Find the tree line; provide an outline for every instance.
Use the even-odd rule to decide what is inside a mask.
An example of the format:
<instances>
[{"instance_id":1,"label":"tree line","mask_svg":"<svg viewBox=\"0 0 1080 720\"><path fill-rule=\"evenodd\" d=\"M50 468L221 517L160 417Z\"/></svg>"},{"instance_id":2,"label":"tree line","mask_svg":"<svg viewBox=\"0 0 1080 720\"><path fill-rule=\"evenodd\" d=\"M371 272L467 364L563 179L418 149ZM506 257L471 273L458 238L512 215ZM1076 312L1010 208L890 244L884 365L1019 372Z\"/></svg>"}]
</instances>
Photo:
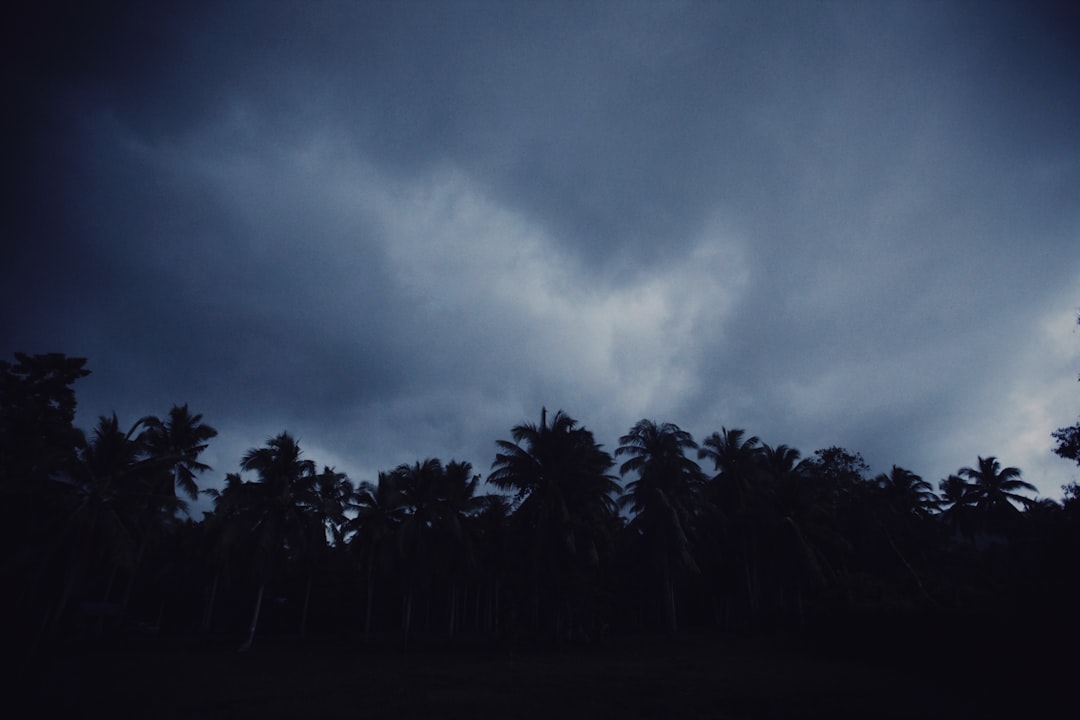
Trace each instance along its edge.
<instances>
[{"instance_id":1,"label":"tree line","mask_svg":"<svg viewBox=\"0 0 1080 720\"><path fill-rule=\"evenodd\" d=\"M4 619L12 635L31 645L62 639L170 633L234 637L245 650L262 634L325 634L454 642L553 643L585 641L613 634L709 627L734 632L760 632L858 617L1010 618L1032 610L1066 613L1080 595L1075 563L1080 544L1080 489L1066 486L1063 502L1036 498L1019 470L987 455L934 484L900 466L874 476L858 452L829 446L804 457L796 448L767 443L743 429L722 427L699 442L674 423L639 419L609 454L586 428L561 410L510 428L485 479L469 462L428 458L381 472L374 481L357 481L305 457L297 440L287 431L246 452L220 489L206 489L214 508L198 521L183 513L209 467L199 459L217 432L185 404L123 426L115 415L102 417L88 435L74 425L76 381L89 373L84 358L16 353L14 362L0 362L0 531L3 535ZM1078 462L1079 425L1054 432L1058 455Z\"/></svg>"}]
</instances>

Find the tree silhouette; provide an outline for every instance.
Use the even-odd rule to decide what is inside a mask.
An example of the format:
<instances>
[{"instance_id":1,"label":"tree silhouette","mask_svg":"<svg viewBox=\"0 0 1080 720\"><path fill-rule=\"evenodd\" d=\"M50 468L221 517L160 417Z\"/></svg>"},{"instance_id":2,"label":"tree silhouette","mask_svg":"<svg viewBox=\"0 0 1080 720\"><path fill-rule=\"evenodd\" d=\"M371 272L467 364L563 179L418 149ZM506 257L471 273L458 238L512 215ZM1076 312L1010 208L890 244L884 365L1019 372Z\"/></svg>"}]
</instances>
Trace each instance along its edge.
<instances>
[{"instance_id":1,"label":"tree silhouette","mask_svg":"<svg viewBox=\"0 0 1080 720\"><path fill-rule=\"evenodd\" d=\"M1032 501L1027 497L1017 493L1018 489L1037 493L1035 486L1021 479L1021 471L1015 467L1002 467L996 457L991 456L984 458L979 456L977 467L963 467L958 474L969 481L967 494L968 502L974 507L984 524L984 528L992 532L1011 528L1021 512L1016 504L1026 508Z\"/></svg>"},{"instance_id":2,"label":"tree silhouette","mask_svg":"<svg viewBox=\"0 0 1080 720\"><path fill-rule=\"evenodd\" d=\"M583 610L603 552L610 548L612 523L618 512L614 496L620 488L608 471L614 463L611 456L596 443L591 432L579 427L576 421L559 410L548 424L546 409L542 409L540 425L527 423L515 426L511 431L514 442L496 441L499 448L488 482L498 489L515 491L516 505L512 519L523 545L522 549L529 572L529 579L523 593L530 608L531 624L536 630L545 624L557 639L568 632Z\"/></svg>"},{"instance_id":3,"label":"tree silhouette","mask_svg":"<svg viewBox=\"0 0 1080 720\"><path fill-rule=\"evenodd\" d=\"M58 570L57 558L62 555L70 507L69 486L60 482L70 471L85 440L83 433L73 426L76 404L73 383L90 373L85 368L86 360L57 353L38 355L15 353L15 362L0 361L0 579L6 588L0 607L12 631L28 643L39 625L26 619L52 607L59 590L49 586Z\"/></svg>"},{"instance_id":4,"label":"tree silhouette","mask_svg":"<svg viewBox=\"0 0 1080 720\"><path fill-rule=\"evenodd\" d=\"M765 445L760 456L761 479L768 492L768 507L764 529L767 556L764 566L768 569L774 607L791 611L801 623L803 616L804 601L807 588L824 586L830 571L829 554L846 548L846 543L837 531L832 512L832 502L825 490L810 473L808 465L801 463L799 451L786 445L773 447Z\"/></svg>"},{"instance_id":5,"label":"tree silhouette","mask_svg":"<svg viewBox=\"0 0 1080 720\"><path fill-rule=\"evenodd\" d=\"M173 487L182 490L192 501L198 497L198 487L195 479L196 474L211 470L210 466L197 460L207 447L210 440L217 436L217 430L202 423L202 414L191 414L186 404L172 407L165 422L154 416L147 416L140 421L146 429L143 441L149 454L170 471Z\"/></svg>"},{"instance_id":6,"label":"tree silhouette","mask_svg":"<svg viewBox=\"0 0 1080 720\"><path fill-rule=\"evenodd\" d=\"M706 485L707 508L714 516L708 528L715 561L713 565L723 569L712 581L719 596L741 595L745 604L745 610L752 623L757 612L760 589L759 567L760 541L768 494L761 481L759 457L764 447L757 436L746 437L746 430L724 428L718 433L714 432L704 440L698 454L700 459L712 459L715 473ZM724 591L726 587L742 589L738 592ZM732 611L730 601L727 608Z\"/></svg>"},{"instance_id":7,"label":"tree silhouette","mask_svg":"<svg viewBox=\"0 0 1080 720\"><path fill-rule=\"evenodd\" d=\"M878 643L884 652L919 652L948 631L960 662L985 654L978 671L989 667L997 638L984 639L984 628L1039 606L1065 618L1080 594L1070 563L1080 550L1080 487L1067 485L1063 502L1029 499L1034 487L991 455L939 482L939 494L916 473L898 466L873 478L859 454L831 446L804 460L793 446L766 446L743 430L723 428L698 445L678 425L641 419L620 440L614 454L626 483L624 493L611 473L614 461L589 432L562 411L512 428L512 440L499 440L489 480L502 494L477 496L481 481L468 462L427 459L397 467L355 487L345 474L305 459L295 438L285 432L244 453L239 465L252 481L230 472L221 488L202 490L215 504L201 522L182 520L179 511L198 489L202 453L216 433L185 405L124 427L115 414L100 417L85 435L71 424L76 401L70 386L87 372L78 358L17 355L17 363L0 363L0 482L4 539L1 570L11 628L44 641L61 632L64 643L46 643L48 651L94 642L105 627L127 631L229 628L227 608L242 613L243 650L272 622L267 597L295 597L301 637L319 622L352 618L368 637L381 629L413 638L438 632L459 646L468 631L516 647L524 631L534 640L563 642L641 627L647 620L672 631L718 622L739 633L798 623L797 640ZM1070 434L1057 435L1059 456L1070 457ZM706 477L692 454L713 466Z\"/></svg>"},{"instance_id":8,"label":"tree silhouette","mask_svg":"<svg viewBox=\"0 0 1080 720\"><path fill-rule=\"evenodd\" d=\"M952 537L966 537L970 538L974 530L971 515L973 511L973 496L970 485L961 476L951 473L949 476L939 481L939 490L938 503L942 523Z\"/></svg>"},{"instance_id":9,"label":"tree silhouette","mask_svg":"<svg viewBox=\"0 0 1080 720\"><path fill-rule=\"evenodd\" d=\"M497 636L501 632L500 620L501 604L506 578L516 558L509 543L509 521L512 511L512 500L503 494L488 494L477 497L479 506L472 523L477 549L477 558L480 574L479 590L484 604L483 621L479 624L484 630Z\"/></svg>"},{"instance_id":10,"label":"tree silhouette","mask_svg":"<svg viewBox=\"0 0 1080 720\"><path fill-rule=\"evenodd\" d=\"M925 519L937 508L938 500L931 484L907 469L894 465L888 474L882 473L874 479L881 492L882 499L888 514L894 517Z\"/></svg>"},{"instance_id":11,"label":"tree silhouette","mask_svg":"<svg viewBox=\"0 0 1080 720\"><path fill-rule=\"evenodd\" d=\"M630 482L619 502L634 514L626 530L640 535L658 573L666 627L670 633L677 630L676 592L675 585L676 574L682 572L700 573L691 551L692 517L699 510L701 489L704 477L697 463L687 457L686 453L698 447L689 433L670 423L659 424L644 418L635 424L628 434L622 436L615 455L629 457L620 467L620 474L637 473L637 479Z\"/></svg>"},{"instance_id":12,"label":"tree silhouette","mask_svg":"<svg viewBox=\"0 0 1080 720\"><path fill-rule=\"evenodd\" d=\"M1068 459L1080 464L1080 421L1074 425L1058 429L1051 434L1057 442L1054 452L1062 458Z\"/></svg>"},{"instance_id":13,"label":"tree silhouette","mask_svg":"<svg viewBox=\"0 0 1080 720\"><path fill-rule=\"evenodd\" d=\"M228 473L225 478L225 484L222 489L208 488L201 491L212 499L213 510L205 514L202 524L205 535L205 557L211 573L210 585L206 592L204 607L200 628L202 632L209 632L213 624L219 585L222 579L230 580L234 568L248 566L252 558L243 556L249 548L249 531L247 497L250 493L239 473Z\"/></svg>"},{"instance_id":14,"label":"tree silhouette","mask_svg":"<svg viewBox=\"0 0 1080 720\"><path fill-rule=\"evenodd\" d=\"M429 592L434 573L436 541L442 519L440 511L441 485L444 474L441 462L435 457L410 465L402 464L393 471L398 487L404 512L398 531L398 549L405 572L403 591L402 629L407 642L412 625L415 602L418 596Z\"/></svg>"},{"instance_id":15,"label":"tree silhouette","mask_svg":"<svg viewBox=\"0 0 1080 720\"><path fill-rule=\"evenodd\" d=\"M915 567L911 555L919 550L919 543L927 535L924 531L926 523L940 503L931 484L907 469L894 465L888 474L882 473L875 478L878 493L869 509L875 515L874 519L889 548L913 580L923 597L934 602L925 587L921 574Z\"/></svg>"},{"instance_id":16,"label":"tree silhouette","mask_svg":"<svg viewBox=\"0 0 1080 720\"><path fill-rule=\"evenodd\" d=\"M344 546L345 524L346 520L345 513L355 491L347 475L325 465L323 471L312 477L309 491L303 493L299 499L304 511L303 521L304 542L297 547L303 554L298 558L306 570L300 624L300 638L306 637L312 589L316 573L326 564L331 550L339 550Z\"/></svg>"},{"instance_id":17,"label":"tree silhouette","mask_svg":"<svg viewBox=\"0 0 1080 720\"><path fill-rule=\"evenodd\" d=\"M451 461L444 466L438 528L442 555L440 562L444 581L447 585L448 607L447 627L449 636L453 638L462 620L464 599L470 579L475 579L478 571L479 552L474 521L476 516L485 506L486 502L483 496L476 495L481 476L472 474L472 465L467 462ZM475 591L479 592L479 582Z\"/></svg>"},{"instance_id":18,"label":"tree silhouette","mask_svg":"<svg viewBox=\"0 0 1080 720\"><path fill-rule=\"evenodd\" d=\"M347 524L347 529L353 533L349 546L352 553L358 557L358 566L366 577L366 597L364 627L365 637L371 637L376 597L376 580L389 569L396 557L396 542L397 532L405 514L404 498L399 486L399 477L392 473L380 472L375 484L366 481L359 484L349 509L356 514Z\"/></svg>"},{"instance_id":19,"label":"tree silhouette","mask_svg":"<svg viewBox=\"0 0 1080 720\"><path fill-rule=\"evenodd\" d=\"M18 512L6 519L15 520L34 508L33 498L45 487L47 480L54 479L67 468L77 449L85 443L82 433L73 426L77 399L72 386L77 380L91 373L84 367L87 359L70 357L57 353L34 355L15 353L16 364L0 360L0 489L4 494L3 509L10 512L16 499L27 500L18 504Z\"/></svg>"},{"instance_id":20,"label":"tree silhouette","mask_svg":"<svg viewBox=\"0 0 1080 720\"><path fill-rule=\"evenodd\" d=\"M1054 452L1062 458L1068 459L1080 464L1080 421L1071 426L1060 428L1052 433L1052 436L1057 442ZM1077 324L1080 325L1080 315L1077 319Z\"/></svg>"},{"instance_id":21,"label":"tree silhouette","mask_svg":"<svg viewBox=\"0 0 1080 720\"><path fill-rule=\"evenodd\" d=\"M302 452L295 438L284 432L268 441L266 447L249 449L242 458L240 469L257 473L258 482L234 486L234 501L237 511L236 518L255 541L254 568L259 585L247 637L240 650L248 650L252 644L258 624L265 587L277 568L288 559L289 552L303 547L309 535L306 507L310 507L315 465L312 460L302 458Z\"/></svg>"},{"instance_id":22,"label":"tree silhouette","mask_svg":"<svg viewBox=\"0 0 1080 720\"><path fill-rule=\"evenodd\" d=\"M50 627L56 630L78 585L86 583L95 566L105 571L107 579L100 591L104 602L109 603L117 574L121 569L130 574L121 607L125 610L141 552L151 537L175 521L176 513L184 504L173 495L161 493L156 473L158 467L153 460L147 458L140 434L141 423L137 423L125 432L120 429L118 418L114 415L100 417L91 439L81 450L77 461L66 478L69 506L65 533L71 544L71 557L68 563L66 581Z\"/></svg>"}]
</instances>

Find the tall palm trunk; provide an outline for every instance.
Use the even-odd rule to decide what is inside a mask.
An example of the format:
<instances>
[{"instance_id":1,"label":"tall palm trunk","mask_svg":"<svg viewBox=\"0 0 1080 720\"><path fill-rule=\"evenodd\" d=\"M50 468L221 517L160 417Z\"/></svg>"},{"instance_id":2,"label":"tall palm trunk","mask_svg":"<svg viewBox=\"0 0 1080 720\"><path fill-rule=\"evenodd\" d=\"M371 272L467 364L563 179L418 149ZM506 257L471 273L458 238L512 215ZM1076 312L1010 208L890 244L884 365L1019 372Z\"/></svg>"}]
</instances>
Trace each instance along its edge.
<instances>
[{"instance_id":1,"label":"tall palm trunk","mask_svg":"<svg viewBox=\"0 0 1080 720\"><path fill-rule=\"evenodd\" d=\"M403 597L402 628L406 645L409 639L411 627L413 611L413 592L407 591Z\"/></svg>"},{"instance_id":2,"label":"tall palm trunk","mask_svg":"<svg viewBox=\"0 0 1080 720\"><path fill-rule=\"evenodd\" d=\"M665 570L664 586L664 597L667 631L672 634L677 633L677 620L674 583L671 574L670 570Z\"/></svg>"},{"instance_id":3,"label":"tall palm trunk","mask_svg":"<svg viewBox=\"0 0 1080 720\"><path fill-rule=\"evenodd\" d=\"M301 619L299 631L299 635L301 639L306 638L308 617L313 580L314 570L309 570L308 576L306 581L304 599L302 606Z\"/></svg>"},{"instance_id":4,"label":"tall palm trunk","mask_svg":"<svg viewBox=\"0 0 1080 720\"><path fill-rule=\"evenodd\" d=\"M247 638L237 651L241 652L245 652L251 647L255 634L261 610L261 605L265 587L265 580L260 582Z\"/></svg>"},{"instance_id":5,"label":"tall palm trunk","mask_svg":"<svg viewBox=\"0 0 1080 720\"><path fill-rule=\"evenodd\" d=\"M124 594L121 601L121 618L126 618L128 611L131 595L136 578L144 557L146 544L146 539L140 541L136 557L126 584Z\"/></svg>"},{"instance_id":6,"label":"tall palm trunk","mask_svg":"<svg viewBox=\"0 0 1080 720\"><path fill-rule=\"evenodd\" d=\"M369 563L367 570L367 601L365 619L365 637L370 639L373 613L374 593L374 576L372 563Z\"/></svg>"},{"instance_id":7,"label":"tall palm trunk","mask_svg":"<svg viewBox=\"0 0 1080 720\"><path fill-rule=\"evenodd\" d=\"M449 594L449 609L448 632L448 636L451 641L454 637L457 621L457 585L451 582Z\"/></svg>"},{"instance_id":8,"label":"tall palm trunk","mask_svg":"<svg viewBox=\"0 0 1080 720\"><path fill-rule=\"evenodd\" d=\"M912 577L921 595L927 600L937 607L937 601L932 597L926 589L918 573L902 552L883 521L877 520L877 524L882 531L891 549Z\"/></svg>"},{"instance_id":9,"label":"tall palm trunk","mask_svg":"<svg viewBox=\"0 0 1080 720\"><path fill-rule=\"evenodd\" d=\"M102 597L102 602L103 606L109 603L116 577L119 567L117 563L112 563L108 579ZM101 612L98 616L95 633L99 636L103 634L105 621L105 612Z\"/></svg>"},{"instance_id":10,"label":"tall palm trunk","mask_svg":"<svg viewBox=\"0 0 1080 720\"><path fill-rule=\"evenodd\" d=\"M214 611L215 609L216 597L220 576L220 572L215 572L208 594L205 604L202 621L200 627L200 632L204 634L208 633L212 625Z\"/></svg>"},{"instance_id":11,"label":"tall palm trunk","mask_svg":"<svg viewBox=\"0 0 1080 720\"><path fill-rule=\"evenodd\" d=\"M85 573L90 561L90 557L98 521L98 513L95 508L89 526L76 532L76 538L72 545L70 559L59 599L55 605L52 616L47 619L45 629L46 639L53 639L58 632L76 585Z\"/></svg>"}]
</instances>

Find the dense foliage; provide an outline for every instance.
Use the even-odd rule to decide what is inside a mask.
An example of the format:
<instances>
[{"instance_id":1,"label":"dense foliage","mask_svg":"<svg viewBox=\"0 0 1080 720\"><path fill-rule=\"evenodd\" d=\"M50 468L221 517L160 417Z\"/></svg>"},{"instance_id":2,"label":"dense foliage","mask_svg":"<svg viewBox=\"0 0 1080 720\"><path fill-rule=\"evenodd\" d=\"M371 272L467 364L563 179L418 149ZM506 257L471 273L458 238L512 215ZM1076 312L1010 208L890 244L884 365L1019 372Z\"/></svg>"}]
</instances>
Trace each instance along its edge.
<instances>
[{"instance_id":1,"label":"dense foliage","mask_svg":"<svg viewBox=\"0 0 1080 720\"><path fill-rule=\"evenodd\" d=\"M17 354L14 363L0 362L0 479L5 620L10 634L31 646L63 637L97 638L137 632L230 635L249 648L259 633L322 633L481 640L511 644L583 641L621 633L708 627L740 632L821 625L863 618L1014 618L1038 610L1065 615L1080 597L1075 561L1080 545L1080 493L1069 485L1063 502L1036 499L1018 469L986 455L934 485L904 467L872 477L859 453L833 446L804 457L795 447L768 444L738 428L722 428L699 442L674 423L641 419L631 427L611 456L585 427L561 411L512 428L509 440L500 440L487 482L468 462L422 459L356 483L329 466L320 470L287 431L246 452L220 489L207 490L215 508L199 521L183 513L210 468L198 459L217 432L184 405L125 427L115 415L101 418L89 435L74 427L74 383L88 373L80 357ZM1073 428L1057 432L1059 454L1075 459Z\"/></svg>"}]
</instances>

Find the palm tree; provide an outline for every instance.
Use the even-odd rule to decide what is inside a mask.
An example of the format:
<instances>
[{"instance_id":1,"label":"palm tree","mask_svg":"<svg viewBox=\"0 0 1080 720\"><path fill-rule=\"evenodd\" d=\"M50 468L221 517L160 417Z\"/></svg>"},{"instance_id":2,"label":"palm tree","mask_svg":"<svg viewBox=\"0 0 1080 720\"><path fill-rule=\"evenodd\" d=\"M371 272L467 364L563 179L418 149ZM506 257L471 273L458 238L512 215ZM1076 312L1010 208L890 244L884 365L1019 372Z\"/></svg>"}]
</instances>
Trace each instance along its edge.
<instances>
[{"instance_id":1,"label":"palm tree","mask_svg":"<svg viewBox=\"0 0 1080 720\"><path fill-rule=\"evenodd\" d=\"M365 636L370 638L374 613L376 578L392 564L391 541L395 537L405 514L403 495L400 490L397 475L381 471L375 484L366 481L359 483L348 509L356 514L347 522L346 531L351 534L348 547L359 557L358 564L366 576L366 598L364 628Z\"/></svg>"},{"instance_id":2,"label":"palm tree","mask_svg":"<svg viewBox=\"0 0 1080 720\"><path fill-rule=\"evenodd\" d=\"M576 421L559 410L548 424L546 409L542 409L540 425L525 423L512 428L513 442L497 440L499 449L488 482L498 489L514 491L516 506L512 518L514 527L521 535L530 575L528 589L523 591L531 607L532 625L538 628L546 619L557 638L562 635L568 621L573 623L592 589L601 555L610 549L612 523L618 511L614 496L620 488L608 471L614 463L610 454L602 450L588 430L578 426Z\"/></svg>"},{"instance_id":3,"label":"palm tree","mask_svg":"<svg viewBox=\"0 0 1080 720\"><path fill-rule=\"evenodd\" d=\"M782 606L792 605L796 615L801 621L804 594L809 584L824 585L829 573L829 551L845 548L845 542L836 530L832 512L832 503L824 487L816 482L807 465L800 461L800 451L785 445L774 447L764 445L760 457L760 478L768 492L768 507L763 517L765 538L770 555L763 566L771 571L773 587Z\"/></svg>"},{"instance_id":4,"label":"palm tree","mask_svg":"<svg viewBox=\"0 0 1080 720\"><path fill-rule=\"evenodd\" d=\"M411 631L416 595L429 590L434 570L435 536L441 523L440 510L441 483L444 473L441 462L435 457L412 465L402 464L393 471L401 497L404 514L402 521L398 528L398 549L406 574L403 591L402 628L407 642Z\"/></svg>"},{"instance_id":5,"label":"palm tree","mask_svg":"<svg viewBox=\"0 0 1080 720\"><path fill-rule=\"evenodd\" d=\"M760 481L760 457L763 447L758 436L746 437L746 430L722 428L721 432L712 434L704 440L698 452L699 459L712 459L715 474L706 484L707 511L712 514L712 522L706 525L711 542L707 546L715 558L709 569L716 594L721 597L735 595L723 587L741 587L751 622L756 612L759 589L759 557L761 518L767 497L766 489ZM730 613L731 603L724 603Z\"/></svg>"},{"instance_id":6,"label":"palm tree","mask_svg":"<svg viewBox=\"0 0 1080 720\"><path fill-rule=\"evenodd\" d=\"M449 607L448 618L448 631L451 639L460 624L463 613L459 609L465 607L470 577L476 579L479 561L478 531L475 525L476 515L487 506L484 496L477 496L476 491L482 476L473 473L471 463L452 460L444 466L438 530L439 544L442 549L441 567L447 587ZM476 582L476 598L479 599L479 582Z\"/></svg>"},{"instance_id":7,"label":"palm tree","mask_svg":"<svg viewBox=\"0 0 1080 720\"><path fill-rule=\"evenodd\" d=\"M239 473L228 473L225 478L225 486L220 490L213 488L204 489L202 493L212 498L213 510L205 514L201 524L206 534L206 555L208 564L213 573L209 587L206 592L204 608L200 629L205 633L212 627L219 583L223 578L228 580L233 568L250 562L249 558L240 559L249 537L249 523L245 516L250 515L248 499L249 490Z\"/></svg>"},{"instance_id":8,"label":"palm tree","mask_svg":"<svg viewBox=\"0 0 1080 720\"><path fill-rule=\"evenodd\" d=\"M970 537L972 533L971 515L973 511L971 487L963 478L955 474L951 474L939 482L939 507L941 511L941 520L953 536L959 534Z\"/></svg>"},{"instance_id":9,"label":"palm tree","mask_svg":"<svg viewBox=\"0 0 1080 720\"><path fill-rule=\"evenodd\" d=\"M211 470L210 466L197 460L199 456L207 447L208 441L217 436L217 429L202 423L202 414L190 414L187 404L172 407L167 420L163 421L154 416L148 416L139 421L146 429L143 439L149 454L167 467L171 472L174 487L178 488L194 501L198 496L198 488L195 478L196 474Z\"/></svg>"},{"instance_id":10,"label":"palm tree","mask_svg":"<svg viewBox=\"0 0 1080 720\"><path fill-rule=\"evenodd\" d=\"M932 485L913 472L898 466L894 465L889 474L879 474L875 479L888 513L895 517L926 519L938 506L939 500L933 491Z\"/></svg>"},{"instance_id":11,"label":"palm tree","mask_svg":"<svg viewBox=\"0 0 1080 720\"><path fill-rule=\"evenodd\" d=\"M1026 507L1033 503L1031 499L1015 491L1022 490L1037 492L1035 486L1021 479L1021 471L1015 467L1002 467L997 458L992 456L984 458L979 456L977 468L966 467L961 469L958 474L970 481L968 488L968 501L982 517L988 530L1004 529L1012 524L1020 515L1020 511L1014 502Z\"/></svg>"},{"instance_id":12,"label":"palm tree","mask_svg":"<svg viewBox=\"0 0 1080 720\"><path fill-rule=\"evenodd\" d=\"M316 467L312 460L302 458L302 452L296 440L287 431L269 440L265 447L249 449L242 458L241 470L257 472L258 483L244 483L239 489L243 491L238 499L243 505L238 516L256 542L254 569L258 578L259 585L247 639L240 649L245 650L250 648L257 626L265 587L276 566L288 558L289 553L303 547L309 536L306 510L312 503L312 488Z\"/></svg>"},{"instance_id":13,"label":"palm tree","mask_svg":"<svg viewBox=\"0 0 1080 720\"><path fill-rule=\"evenodd\" d=\"M932 603L937 604L925 588L921 576L909 558L910 552L904 548L918 549L919 541L925 537L926 522L940 505L939 499L933 491L932 485L913 472L894 464L889 474L881 473L874 479L877 487L876 506L871 508L875 523L890 549L911 576L923 597Z\"/></svg>"},{"instance_id":14,"label":"palm tree","mask_svg":"<svg viewBox=\"0 0 1080 720\"><path fill-rule=\"evenodd\" d=\"M700 573L691 551L692 520L700 510L700 493L704 477L697 463L687 457L685 453L698 447L689 433L670 423L659 424L643 418L633 426L628 434L622 436L615 455L630 457L620 467L620 474L637 473L637 479L628 484L619 504L635 515L628 525L628 530L641 536L659 569L661 594L668 632L675 632L677 628L675 593L675 574L681 572Z\"/></svg>"},{"instance_id":15,"label":"palm tree","mask_svg":"<svg viewBox=\"0 0 1080 720\"><path fill-rule=\"evenodd\" d=\"M703 441L702 446L698 451L698 459L709 459L713 461L715 474L711 483L713 487L724 485L730 486L730 491L718 493L726 500L740 500L748 494L746 490L754 475L762 442L756 435L745 439L746 431L741 429L728 430L725 426L720 433L713 433Z\"/></svg>"},{"instance_id":16,"label":"palm tree","mask_svg":"<svg viewBox=\"0 0 1080 720\"><path fill-rule=\"evenodd\" d=\"M163 422L155 416L147 416L140 419L132 430L142 428L136 439L142 459L142 471L145 483L155 498L160 498L161 502L158 506L146 508L149 519L148 529L153 530L158 526L156 516L162 512L175 513L186 508L186 503L178 499L177 488L193 500L199 495L194 475L212 469L197 459L206 448L208 441L218 434L214 428L201 423L202 415L192 415L186 405L171 407L167 421ZM141 537L121 604L126 614L135 580L140 570L153 532L143 532Z\"/></svg>"},{"instance_id":17,"label":"palm tree","mask_svg":"<svg viewBox=\"0 0 1080 720\"><path fill-rule=\"evenodd\" d=\"M306 637L312 586L316 571L325 564L330 550L343 548L346 518L345 511L355 490L347 475L324 465L324 470L312 478L310 489L299 498L303 511L303 521L304 542L297 548L304 553L300 561L308 567L301 613L300 628L300 638Z\"/></svg>"},{"instance_id":18,"label":"palm tree","mask_svg":"<svg viewBox=\"0 0 1080 720\"><path fill-rule=\"evenodd\" d=\"M508 570L514 561L507 541L512 505L510 498L501 494L488 494L477 497L479 507L470 524L474 532L480 571L480 589L484 604L483 621L477 625L497 635L501 629L499 621L504 584Z\"/></svg>"},{"instance_id":19,"label":"palm tree","mask_svg":"<svg viewBox=\"0 0 1080 720\"><path fill-rule=\"evenodd\" d=\"M70 505L65 536L71 539L72 558L68 564L67 579L51 625L55 629L77 584L83 581L92 563L105 564L109 570L102 597L108 603L117 571L123 569L129 572L128 591L140 549L150 536L160 531L173 521L183 501L157 493L153 463L146 458L137 423L126 432L122 431L115 413L110 417L101 416L90 441L82 448L70 474L66 480ZM128 595L126 590L121 608L126 608Z\"/></svg>"},{"instance_id":20,"label":"palm tree","mask_svg":"<svg viewBox=\"0 0 1080 720\"><path fill-rule=\"evenodd\" d=\"M43 604L37 594L37 586L49 566L66 514L68 485L62 482L86 442L84 435L74 424L76 401L72 384L90 374L84 358L69 358L61 354L30 355L15 353L15 364L0 360L0 568L4 568L9 594L19 583L18 593L26 600L19 604L27 609L39 609Z\"/></svg>"}]
</instances>

